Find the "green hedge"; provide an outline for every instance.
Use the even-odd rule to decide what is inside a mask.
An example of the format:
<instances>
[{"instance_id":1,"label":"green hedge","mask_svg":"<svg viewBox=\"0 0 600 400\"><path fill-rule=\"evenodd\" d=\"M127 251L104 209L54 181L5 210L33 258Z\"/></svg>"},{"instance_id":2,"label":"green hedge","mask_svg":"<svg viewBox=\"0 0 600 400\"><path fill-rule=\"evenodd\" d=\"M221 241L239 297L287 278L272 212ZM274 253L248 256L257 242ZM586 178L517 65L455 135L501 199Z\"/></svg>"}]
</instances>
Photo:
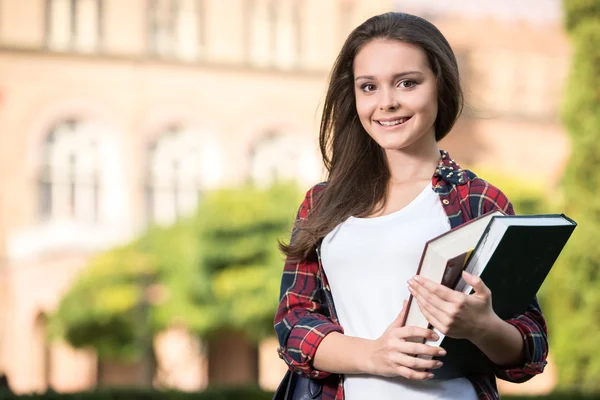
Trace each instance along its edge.
<instances>
[{"instance_id":1,"label":"green hedge","mask_svg":"<svg viewBox=\"0 0 600 400\"><path fill-rule=\"evenodd\" d=\"M244 400L271 400L273 395L271 392L267 392L255 387L248 388L210 388L204 391L196 393L189 393L173 391L160 391L149 389L101 389L91 392L85 392L70 394L60 394L52 391L42 394L17 396L0 391L0 400L122 400ZM556 393L546 396L502 396L502 400L531 400L535 399L548 400L600 400L600 393L596 394L582 394L563 392L565 393Z\"/></svg>"},{"instance_id":2,"label":"green hedge","mask_svg":"<svg viewBox=\"0 0 600 400\"><path fill-rule=\"evenodd\" d=\"M192 393L173 391L161 391L150 389L124 389L120 388L116 389L100 389L90 392L84 392L68 394L58 393L51 391L41 394L24 395L18 396L0 391L0 400L13 400L17 399L22 400L271 400L273 395L272 393L264 391L256 387L248 388L209 388L201 392L196 393Z\"/></svg>"}]
</instances>

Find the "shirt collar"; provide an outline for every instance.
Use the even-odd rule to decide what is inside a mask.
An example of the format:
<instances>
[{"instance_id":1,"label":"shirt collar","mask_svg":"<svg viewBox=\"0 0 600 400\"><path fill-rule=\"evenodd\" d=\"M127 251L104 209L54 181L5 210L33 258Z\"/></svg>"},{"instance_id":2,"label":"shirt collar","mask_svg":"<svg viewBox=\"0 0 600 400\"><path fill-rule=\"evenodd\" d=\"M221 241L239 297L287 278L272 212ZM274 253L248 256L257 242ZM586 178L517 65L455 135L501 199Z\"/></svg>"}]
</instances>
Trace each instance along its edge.
<instances>
[{"instance_id":1,"label":"shirt collar","mask_svg":"<svg viewBox=\"0 0 600 400\"><path fill-rule=\"evenodd\" d=\"M434 180L438 180L440 179L448 183L456 185L462 185L467 183L467 175L465 171L451 158L448 152L444 150L440 150L441 158L437 166L433 176Z\"/></svg>"}]
</instances>

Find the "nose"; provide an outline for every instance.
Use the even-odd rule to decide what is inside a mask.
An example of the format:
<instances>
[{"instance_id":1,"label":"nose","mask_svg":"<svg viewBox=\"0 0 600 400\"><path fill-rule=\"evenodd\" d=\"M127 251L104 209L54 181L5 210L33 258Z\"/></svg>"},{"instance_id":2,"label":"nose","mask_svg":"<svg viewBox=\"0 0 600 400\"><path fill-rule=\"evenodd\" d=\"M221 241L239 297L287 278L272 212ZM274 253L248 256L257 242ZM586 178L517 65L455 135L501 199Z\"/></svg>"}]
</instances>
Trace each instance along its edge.
<instances>
[{"instance_id":1,"label":"nose","mask_svg":"<svg viewBox=\"0 0 600 400\"><path fill-rule=\"evenodd\" d=\"M395 111L399 106L399 102L396 97L396 93L390 88L386 88L380 91L379 107L381 111Z\"/></svg>"}]
</instances>

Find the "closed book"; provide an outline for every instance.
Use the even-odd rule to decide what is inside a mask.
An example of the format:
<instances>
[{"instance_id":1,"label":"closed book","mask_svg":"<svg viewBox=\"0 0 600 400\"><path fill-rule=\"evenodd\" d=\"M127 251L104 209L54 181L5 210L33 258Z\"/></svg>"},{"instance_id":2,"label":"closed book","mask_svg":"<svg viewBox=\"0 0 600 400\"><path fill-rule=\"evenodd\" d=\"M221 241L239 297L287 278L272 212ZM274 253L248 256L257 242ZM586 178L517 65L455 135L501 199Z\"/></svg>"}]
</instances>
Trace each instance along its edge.
<instances>
[{"instance_id":1,"label":"closed book","mask_svg":"<svg viewBox=\"0 0 600 400\"><path fill-rule=\"evenodd\" d=\"M416 274L449 287L454 287L461 275L462 270L468 257L476 246L494 216L504 215L500 210L483 215L426 242ZM410 294L407 305L408 309L404 318L403 325L420 327L425 329L429 327L429 323L422 313L412 295Z\"/></svg>"},{"instance_id":2,"label":"closed book","mask_svg":"<svg viewBox=\"0 0 600 400\"><path fill-rule=\"evenodd\" d=\"M524 313L533 300L576 226L575 222L563 214L544 215L494 216L482 236L467 263L465 269L480 278L492 292L492 305L495 313L501 318L506 320ZM468 340L451 338L441 335L440 340L425 342L432 345L439 344L447 351L447 355L439 358L444 364L442 368L431 371L438 380L491 372L492 364L482 352ZM454 288L467 294L472 293L472 288L461 278Z\"/></svg>"}]
</instances>

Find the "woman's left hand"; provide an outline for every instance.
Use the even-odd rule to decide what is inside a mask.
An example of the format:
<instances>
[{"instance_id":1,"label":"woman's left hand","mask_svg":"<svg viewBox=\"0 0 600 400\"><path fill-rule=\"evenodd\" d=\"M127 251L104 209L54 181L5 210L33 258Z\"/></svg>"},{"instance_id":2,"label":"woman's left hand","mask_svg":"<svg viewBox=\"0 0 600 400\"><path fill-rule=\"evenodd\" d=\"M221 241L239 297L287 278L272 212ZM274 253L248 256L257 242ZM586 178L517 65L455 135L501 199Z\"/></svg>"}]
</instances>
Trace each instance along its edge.
<instances>
[{"instance_id":1,"label":"woman's left hand","mask_svg":"<svg viewBox=\"0 0 600 400\"><path fill-rule=\"evenodd\" d=\"M409 281L409 290L417 302L420 309L428 321L437 329L446 336L457 339L466 339L474 341L484 335L498 317L492 309L492 293L479 277L463 272L463 279L474 288L475 293L471 295L466 295L420 276L416 276Z\"/></svg>"}]
</instances>

